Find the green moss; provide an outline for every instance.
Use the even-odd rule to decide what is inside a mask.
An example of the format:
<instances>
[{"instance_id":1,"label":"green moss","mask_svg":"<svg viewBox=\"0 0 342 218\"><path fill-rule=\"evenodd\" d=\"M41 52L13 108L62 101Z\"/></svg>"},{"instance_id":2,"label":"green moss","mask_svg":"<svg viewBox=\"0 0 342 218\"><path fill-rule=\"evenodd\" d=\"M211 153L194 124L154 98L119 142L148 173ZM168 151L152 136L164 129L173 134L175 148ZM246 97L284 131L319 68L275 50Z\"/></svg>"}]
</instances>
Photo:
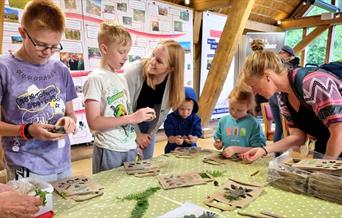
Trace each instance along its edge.
<instances>
[{"instance_id":1,"label":"green moss","mask_svg":"<svg viewBox=\"0 0 342 218\"><path fill-rule=\"evenodd\" d=\"M224 175L225 171L214 170L212 171L206 171L206 173L207 173L214 177L222 177Z\"/></svg>"},{"instance_id":2,"label":"green moss","mask_svg":"<svg viewBox=\"0 0 342 218\"><path fill-rule=\"evenodd\" d=\"M119 199L126 200L136 200L137 202L131 214L131 217L134 218L141 218L148 208L149 204L147 199L160 189L160 187L152 187L143 192L131 194L123 198L119 198Z\"/></svg>"},{"instance_id":3,"label":"green moss","mask_svg":"<svg viewBox=\"0 0 342 218\"><path fill-rule=\"evenodd\" d=\"M46 197L47 192L45 191L40 190L42 189L38 189L36 190L35 191L35 196L39 196L42 201L42 206L45 206L47 202Z\"/></svg>"}]
</instances>

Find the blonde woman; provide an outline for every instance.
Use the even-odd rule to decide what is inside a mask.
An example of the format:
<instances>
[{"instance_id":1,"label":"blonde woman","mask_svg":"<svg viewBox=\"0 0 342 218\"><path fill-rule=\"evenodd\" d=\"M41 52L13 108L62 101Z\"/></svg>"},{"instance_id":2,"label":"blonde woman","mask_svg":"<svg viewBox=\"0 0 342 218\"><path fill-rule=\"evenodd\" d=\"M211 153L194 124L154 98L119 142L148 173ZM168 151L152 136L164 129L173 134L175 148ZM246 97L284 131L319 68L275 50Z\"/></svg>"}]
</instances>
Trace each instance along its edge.
<instances>
[{"instance_id":1,"label":"blonde woman","mask_svg":"<svg viewBox=\"0 0 342 218\"><path fill-rule=\"evenodd\" d=\"M155 108L157 119L151 122L145 122L136 126L137 140L138 146L143 152L143 159L149 159L153 157L155 139L155 135L159 128L165 120L171 108L176 110L184 100L184 51L180 44L173 40L166 40L159 43L152 53L150 58L132 63L125 68L124 74L128 84L132 105L133 111L146 107Z\"/></svg>"},{"instance_id":2,"label":"blonde woman","mask_svg":"<svg viewBox=\"0 0 342 218\"><path fill-rule=\"evenodd\" d=\"M242 78L248 85L252 87L253 91L267 98L271 97L275 92L280 92L278 100L282 113L287 119L290 132L290 135L277 142L261 148L255 148L241 155L249 161L253 161L268 153L284 151L292 146L305 144L304 143L308 135L317 139L315 150L321 153L325 154L324 158L336 159L341 155L342 149L342 85L342 81L337 77L322 70L318 70L305 75L299 82L301 84L303 96L301 96L295 87L295 79L299 69L288 70L282 62L278 54L270 51L258 51L248 56L244 64L242 74Z\"/></svg>"}]
</instances>

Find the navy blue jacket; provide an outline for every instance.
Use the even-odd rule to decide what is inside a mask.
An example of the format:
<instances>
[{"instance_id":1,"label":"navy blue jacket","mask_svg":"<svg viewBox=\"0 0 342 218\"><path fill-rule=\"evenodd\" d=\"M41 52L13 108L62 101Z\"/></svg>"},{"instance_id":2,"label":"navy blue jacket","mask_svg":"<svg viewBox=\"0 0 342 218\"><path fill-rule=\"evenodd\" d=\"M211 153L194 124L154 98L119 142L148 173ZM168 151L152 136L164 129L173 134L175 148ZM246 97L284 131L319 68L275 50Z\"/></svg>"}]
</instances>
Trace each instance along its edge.
<instances>
[{"instance_id":1,"label":"navy blue jacket","mask_svg":"<svg viewBox=\"0 0 342 218\"><path fill-rule=\"evenodd\" d=\"M171 136L175 136L179 135L182 136L186 136L191 135L199 137L202 135L201 120L197 114L198 110L197 96L192 88L185 87L185 97L187 100L191 99L194 103L193 111L191 115L185 119L180 116L177 110L169 114L166 119L164 125L165 133L168 137ZM168 143L165 149L165 153L168 153L176 148L178 146L174 143ZM186 147L197 146L196 143L192 144L188 144L184 142L180 147Z\"/></svg>"}]
</instances>

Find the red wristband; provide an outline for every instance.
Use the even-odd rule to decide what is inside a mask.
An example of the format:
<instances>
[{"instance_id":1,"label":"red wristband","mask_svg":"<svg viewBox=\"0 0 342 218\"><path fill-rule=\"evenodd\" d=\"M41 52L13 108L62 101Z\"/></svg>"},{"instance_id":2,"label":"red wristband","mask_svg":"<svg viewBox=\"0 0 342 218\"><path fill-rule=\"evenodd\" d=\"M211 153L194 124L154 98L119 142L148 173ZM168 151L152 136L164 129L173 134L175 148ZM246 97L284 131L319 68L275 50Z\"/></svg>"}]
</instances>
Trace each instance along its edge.
<instances>
[{"instance_id":1,"label":"red wristband","mask_svg":"<svg viewBox=\"0 0 342 218\"><path fill-rule=\"evenodd\" d=\"M29 140L28 139L25 134L24 131L26 124L21 124L19 131L20 136L25 140Z\"/></svg>"}]
</instances>

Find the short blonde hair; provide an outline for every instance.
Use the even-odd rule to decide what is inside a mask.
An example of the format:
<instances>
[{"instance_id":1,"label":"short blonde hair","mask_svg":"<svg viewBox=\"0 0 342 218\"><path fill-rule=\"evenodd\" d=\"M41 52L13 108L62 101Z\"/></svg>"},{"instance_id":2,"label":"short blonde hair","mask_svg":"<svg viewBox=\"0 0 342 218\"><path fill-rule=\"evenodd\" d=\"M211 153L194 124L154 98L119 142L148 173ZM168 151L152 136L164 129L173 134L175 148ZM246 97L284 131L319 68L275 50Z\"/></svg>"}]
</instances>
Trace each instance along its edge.
<instances>
[{"instance_id":1,"label":"short blonde hair","mask_svg":"<svg viewBox=\"0 0 342 218\"><path fill-rule=\"evenodd\" d=\"M157 45L162 45L165 49L167 56L169 67L174 70L167 75L170 77L170 83L169 102L169 106L176 110L181 104L185 98L184 91L184 68L185 54L184 50L181 45L177 42L173 40L164 40ZM155 88L155 86L152 82L151 76L148 74L147 69L150 60L147 60L144 65L143 73L148 85L153 88Z\"/></svg>"},{"instance_id":2,"label":"short blonde hair","mask_svg":"<svg viewBox=\"0 0 342 218\"><path fill-rule=\"evenodd\" d=\"M125 27L122 26L118 24L113 23L109 21L106 21L101 23L99 32L98 33L98 43L100 48L100 44L104 44L108 45L115 42L124 46L128 45L127 44L132 42L132 39L130 34Z\"/></svg>"},{"instance_id":3,"label":"short blonde hair","mask_svg":"<svg viewBox=\"0 0 342 218\"><path fill-rule=\"evenodd\" d=\"M24 9L23 14L21 21L22 26L27 29L51 30L62 33L65 27L65 17L64 13L58 5L54 4L52 0L33 0L26 4Z\"/></svg>"},{"instance_id":4,"label":"short blonde hair","mask_svg":"<svg viewBox=\"0 0 342 218\"><path fill-rule=\"evenodd\" d=\"M271 70L275 72L276 74L280 74L285 71L287 72L287 69L279 56L279 55L274 52L265 50L266 51L258 51L254 52L248 56L247 57L244 63L242 70L243 78L248 80L249 79L253 77L257 77L259 78L265 75L265 70Z\"/></svg>"},{"instance_id":5,"label":"short blonde hair","mask_svg":"<svg viewBox=\"0 0 342 218\"><path fill-rule=\"evenodd\" d=\"M243 81L240 81L233 89L230 93L228 97L228 99L237 101L238 102L242 104L247 104L248 106L248 113L254 115L255 101L255 97L253 92L250 86L246 85Z\"/></svg>"}]
</instances>

